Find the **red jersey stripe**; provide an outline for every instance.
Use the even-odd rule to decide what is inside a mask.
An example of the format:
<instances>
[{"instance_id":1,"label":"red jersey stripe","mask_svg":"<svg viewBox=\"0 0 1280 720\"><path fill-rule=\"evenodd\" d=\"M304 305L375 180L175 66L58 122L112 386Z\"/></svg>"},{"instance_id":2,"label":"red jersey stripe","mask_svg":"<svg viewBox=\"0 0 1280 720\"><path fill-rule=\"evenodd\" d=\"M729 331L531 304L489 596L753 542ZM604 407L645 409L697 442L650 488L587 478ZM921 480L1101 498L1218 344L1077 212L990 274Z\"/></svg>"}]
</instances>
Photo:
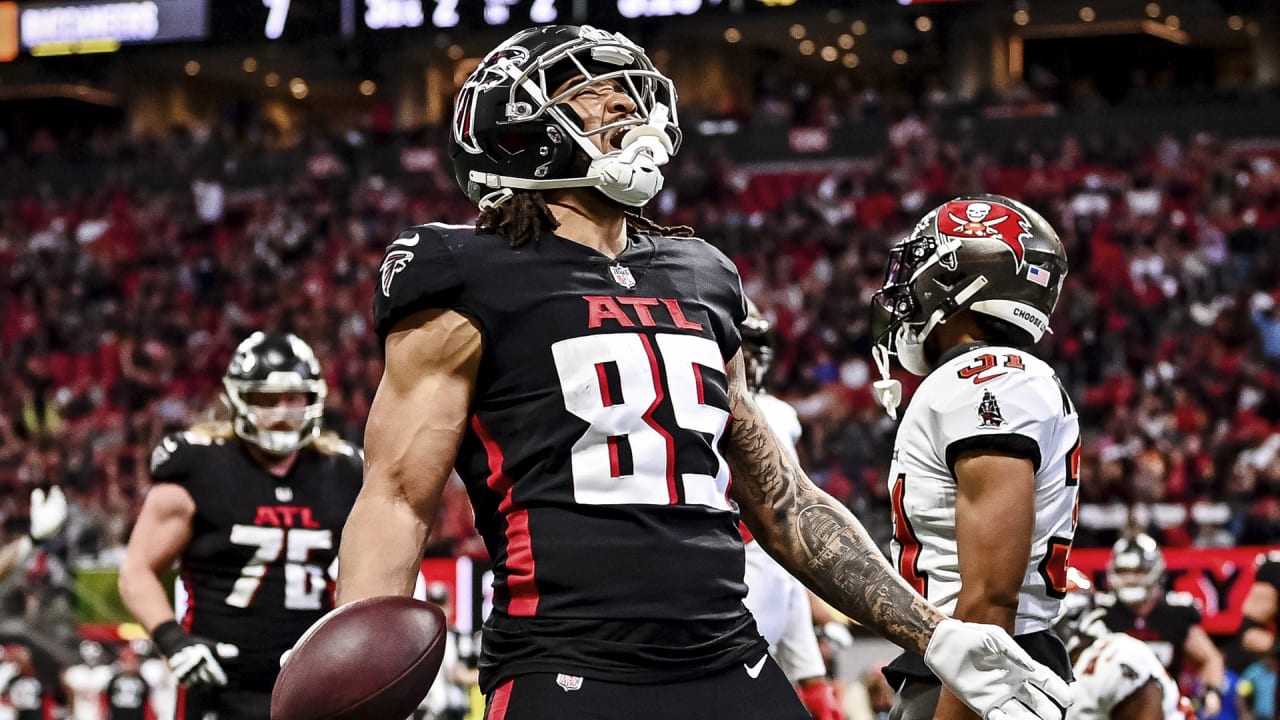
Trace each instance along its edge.
<instances>
[{"instance_id":1,"label":"red jersey stripe","mask_svg":"<svg viewBox=\"0 0 1280 720\"><path fill-rule=\"evenodd\" d=\"M536 583L535 564L529 532L528 512L513 500L513 479L503 471L504 458L502 450L476 414L471 416L471 427L483 445L487 456L489 472L486 483L490 490L502 497L498 507L507 522L506 537L506 554L507 586L509 597L507 613L513 616L531 616L537 613L539 594Z\"/></svg>"}]
</instances>

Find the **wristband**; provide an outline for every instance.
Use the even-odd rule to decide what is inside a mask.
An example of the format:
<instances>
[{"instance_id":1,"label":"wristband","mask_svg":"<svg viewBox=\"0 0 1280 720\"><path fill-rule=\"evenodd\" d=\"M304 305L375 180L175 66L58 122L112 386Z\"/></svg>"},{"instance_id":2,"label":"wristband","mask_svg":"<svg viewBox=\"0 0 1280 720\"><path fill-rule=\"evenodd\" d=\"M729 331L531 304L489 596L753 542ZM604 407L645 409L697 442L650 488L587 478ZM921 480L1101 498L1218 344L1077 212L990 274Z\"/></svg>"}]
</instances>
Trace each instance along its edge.
<instances>
[{"instance_id":1,"label":"wristband","mask_svg":"<svg viewBox=\"0 0 1280 720\"><path fill-rule=\"evenodd\" d=\"M152 639L157 649L165 656L169 657L191 643L191 637L176 620L170 620L157 625L151 632Z\"/></svg>"}]
</instances>

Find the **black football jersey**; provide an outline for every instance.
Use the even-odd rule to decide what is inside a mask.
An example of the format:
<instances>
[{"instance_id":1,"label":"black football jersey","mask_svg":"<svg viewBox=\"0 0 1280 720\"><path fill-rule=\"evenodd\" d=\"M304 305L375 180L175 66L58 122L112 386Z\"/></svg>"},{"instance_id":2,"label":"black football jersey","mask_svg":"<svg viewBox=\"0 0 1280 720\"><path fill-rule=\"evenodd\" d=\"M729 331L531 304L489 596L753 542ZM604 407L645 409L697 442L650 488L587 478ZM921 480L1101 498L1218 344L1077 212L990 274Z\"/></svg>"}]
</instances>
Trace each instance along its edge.
<instances>
[{"instance_id":1,"label":"black football jersey","mask_svg":"<svg viewBox=\"0 0 1280 720\"><path fill-rule=\"evenodd\" d=\"M7 705L11 710L13 720L45 720L52 715L53 698L47 691L43 682L36 676L19 676L11 679L0 695L0 705Z\"/></svg>"},{"instance_id":2,"label":"black football jersey","mask_svg":"<svg viewBox=\"0 0 1280 720\"><path fill-rule=\"evenodd\" d=\"M112 677L104 691L105 703L107 710L104 720L146 720L152 716L148 710L150 698L150 686L139 674L121 672Z\"/></svg>"},{"instance_id":3,"label":"black football jersey","mask_svg":"<svg viewBox=\"0 0 1280 720\"><path fill-rule=\"evenodd\" d=\"M275 478L249 455L243 442L193 431L167 436L152 454L152 481L178 484L190 493L196 505L192 536L180 559L180 576L189 599L184 625L192 634L237 647L239 657L223 662L233 687L270 691L279 669L279 658L316 620L333 607L333 586L341 531L362 483L362 458L358 450L344 443L327 443L323 452L313 445L302 450L287 477Z\"/></svg>"},{"instance_id":4,"label":"black football jersey","mask_svg":"<svg viewBox=\"0 0 1280 720\"><path fill-rule=\"evenodd\" d=\"M1174 678L1180 676L1183 660L1183 647L1191 628L1201 623L1202 616L1191 595L1178 592L1169 592L1164 595L1145 616L1139 617L1129 606L1119 602L1111 593L1100 593L1097 597L1098 604L1106 610L1104 622L1110 630L1127 634L1145 642Z\"/></svg>"},{"instance_id":5,"label":"black football jersey","mask_svg":"<svg viewBox=\"0 0 1280 720\"><path fill-rule=\"evenodd\" d=\"M500 237L471 228L430 224L406 230L387 248L374 308L376 328L381 338L410 313L429 308L456 309L480 327L483 350L470 421L456 460L494 566L493 611L485 626L479 667L486 692L501 678L542 670L630 682L652 682L720 669L763 647L744 603L744 554L721 445L730 420L725 363L739 351L738 323L746 317L740 281L731 261L703 240L634 236L617 260L551 233L517 249Z\"/></svg>"}]
</instances>

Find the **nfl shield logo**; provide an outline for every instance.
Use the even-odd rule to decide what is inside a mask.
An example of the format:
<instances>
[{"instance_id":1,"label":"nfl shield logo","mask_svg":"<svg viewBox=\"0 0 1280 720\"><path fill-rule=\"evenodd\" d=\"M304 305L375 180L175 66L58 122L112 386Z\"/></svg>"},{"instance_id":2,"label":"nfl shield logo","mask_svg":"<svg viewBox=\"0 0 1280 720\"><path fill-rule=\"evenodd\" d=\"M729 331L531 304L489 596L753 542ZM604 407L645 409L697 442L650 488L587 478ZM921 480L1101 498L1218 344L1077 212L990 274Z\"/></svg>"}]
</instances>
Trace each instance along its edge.
<instances>
[{"instance_id":1,"label":"nfl shield logo","mask_svg":"<svg viewBox=\"0 0 1280 720\"><path fill-rule=\"evenodd\" d=\"M275 489L275 494L278 501L283 502L291 502L293 499L293 492L291 488L287 486L277 486Z\"/></svg>"},{"instance_id":2,"label":"nfl shield logo","mask_svg":"<svg viewBox=\"0 0 1280 720\"><path fill-rule=\"evenodd\" d=\"M584 679L580 676L573 676L565 674L558 674L556 678L557 684L563 688L565 692L575 691L581 689Z\"/></svg>"},{"instance_id":3,"label":"nfl shield logo","mask_svg":"<svg viewBox=\"0 0 1280 720\"><path fill-rule=\"evenodd\" d=\"M610 266L611 275L614 281L625 288L630 289L635 288L636 282L630 270L626 267L619 264Z\"/></svg>"}]
</instances>

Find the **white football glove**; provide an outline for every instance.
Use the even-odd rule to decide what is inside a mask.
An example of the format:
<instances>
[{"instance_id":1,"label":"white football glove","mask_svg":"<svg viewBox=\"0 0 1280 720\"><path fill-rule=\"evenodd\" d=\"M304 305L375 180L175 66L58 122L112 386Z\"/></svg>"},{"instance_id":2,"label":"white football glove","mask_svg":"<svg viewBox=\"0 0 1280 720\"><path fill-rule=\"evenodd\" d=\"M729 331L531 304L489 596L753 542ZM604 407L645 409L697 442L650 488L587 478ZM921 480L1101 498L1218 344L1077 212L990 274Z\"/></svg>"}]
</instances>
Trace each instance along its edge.
<instances>
[{"instance_id":1,"label":"white football glove","mask_svg":"<svg viewBox=\"0 0 1280 720\"><path fill-rule=\"evenodd\" d=\"M179 650L168 658L168 663L179 683L185 687L201 685L226 686L228 680L225 670L223 669L213 646L202 642L195 642Z\"/></svg>"},{"instance_id":2,"label":"white football glove","mask_svg":"<svg viewBox=\"0 0 1280 720\"><path fill-rule=\"evenodd\" d=\"M33 541L38 542L47 540L57 533L62 527L67 517L68 507L64 494L59 487L53 486L47 494L40 488L32 490L30 500L30 526L29 533Z\"/></svg>"},{"instance_id":3,"label":"white football glove","mask_svg":"<svg viewBox=\"0 0 1280 720\"><path fill-rule=\"evenodd\" d=\"M940 623L934 631L924 657L925 663L948 689L975 712L987 720L1061 720L1073 697L1069 684L1032 658L1016 644L1006 631L998 626L964 622L949 618Z\"/></svg>"}]
</instances>

